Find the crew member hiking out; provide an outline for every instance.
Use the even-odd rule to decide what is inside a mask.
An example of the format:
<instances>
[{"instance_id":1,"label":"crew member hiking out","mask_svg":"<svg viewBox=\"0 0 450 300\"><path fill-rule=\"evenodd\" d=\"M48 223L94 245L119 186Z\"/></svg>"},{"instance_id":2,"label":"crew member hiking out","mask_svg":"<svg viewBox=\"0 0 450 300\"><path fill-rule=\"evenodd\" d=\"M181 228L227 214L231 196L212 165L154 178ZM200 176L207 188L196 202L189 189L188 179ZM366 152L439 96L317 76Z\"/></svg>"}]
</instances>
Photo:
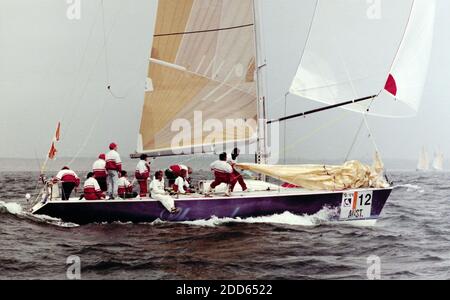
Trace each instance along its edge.
<instances>
[{"instance_id":1,"label":"crew member hiking out","mask_svg":"<svg viewBox=\"0 0 450 300\"><path fill-rule=\"evenodd\" d=\"M100 154L98 160L94 162L93 167L92 166L94 176L98 183L100 187L102 192L106 192L107 190L107 180L108 174L106 168L106 154Z\"/></svg>"},{"instance_id":2,"label":"crew member hiking out","mask_svg":"<svg viewBox=\"0 0 450 300\"><path fill-rule=\"evenodd\" d=\"M143 198L147 197L148 191L148 187L151 169L150 164L148 161L148 156L144 154L142 155L141 155L139 163L138 163L136 168L135 177L139 184L140 190L140 197Z\"/></svg>"},{"instance_id":3,"label":"crew member hiking out","mask_svg":"<svg viewBox=\"0 0 450 300\"><path fill-rule=\"evenodd\" d=\"M94 173L90 172L87 176L87 180L84 184L84 198L87 200L104 200L105 196L98 182L95 177Z\"/></svg>"},{"instance_id":4,"label":"crew member hiking out","mask_svg":"<svg viewBox=\"0 0 450 300\"><path fill-rule=\"evenodd\" d=\"M53 180L55 184L60 182L62 187L62 200L69 200L72 193L74 189L78 187L80 184L80 180L77 174L68 167L66 165L56 176Z\"/></svg>"},{"instance_id":5,"label":"crew member hiking out","mask_svg":"<svg viewBox=\"0 0 450 300\"><path fill-rule=\"evenodd\" d=\"M226 196L230 196L230 185L232 185L232 177L233 169L227 161L227 153L222 153L219 158L219 160L211 164L211 169L214 173L215 179L208 188L206 192L206 196L210 196L211 191L213 191L218 186L222 184L226 184L227 186L225 194Z\"/></svg>"},{"instance_id":6,"label":"crew member hiking out","mask_svg":"<svg viewBox=\"0 0 450 300\"><path fill-rule=\"evenodd\" d=\"M150 185L150 189L151 197L156 200L160 202L165 208L167 210L172 214L174 214L180 212L180 209L177 209L175 205L175 201L165 190L164 175L163 171L160 171L156 172L155 177L151 183Z\"/></svg>"},{"instance_id":7,"label":"crew member hiking out","mask_svg":"<svg viewBox=\"0 0 450 300\"><path fill-rule=\"evenodd\" d=\"M119 153L117 152L118 148L117 144L111 142L110 147L110 152L107 153L106 158L106 168L108 175L107 182L108 190L108 195L110 199L115 199L118 195L118 182L120 173L122 170L122 162Z\"/></svg>"}]
</instances>

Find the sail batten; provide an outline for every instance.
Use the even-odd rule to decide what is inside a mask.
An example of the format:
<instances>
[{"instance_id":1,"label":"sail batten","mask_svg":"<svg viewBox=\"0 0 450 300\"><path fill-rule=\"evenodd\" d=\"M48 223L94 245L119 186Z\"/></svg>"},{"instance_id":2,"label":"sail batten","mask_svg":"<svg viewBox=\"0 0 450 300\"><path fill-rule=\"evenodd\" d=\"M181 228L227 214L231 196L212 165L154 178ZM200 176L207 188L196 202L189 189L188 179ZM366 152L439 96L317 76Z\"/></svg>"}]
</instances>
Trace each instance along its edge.
<instances>
[{"instance_id":1,"label":"sail batten","mask_svg":"<svg viewBox=\"0 0 450 300\"><path fill-rule=\"evenodd\" d=\"M171 36L182 35L199 34L204 33L217 32L231 30L254 26L254 24L252 23L250 24L239 25L223 28L210 29L200 30L187 32L183 32L165 33L155 34L154 37L162 37Z\"/></svg>"}]
</instances>

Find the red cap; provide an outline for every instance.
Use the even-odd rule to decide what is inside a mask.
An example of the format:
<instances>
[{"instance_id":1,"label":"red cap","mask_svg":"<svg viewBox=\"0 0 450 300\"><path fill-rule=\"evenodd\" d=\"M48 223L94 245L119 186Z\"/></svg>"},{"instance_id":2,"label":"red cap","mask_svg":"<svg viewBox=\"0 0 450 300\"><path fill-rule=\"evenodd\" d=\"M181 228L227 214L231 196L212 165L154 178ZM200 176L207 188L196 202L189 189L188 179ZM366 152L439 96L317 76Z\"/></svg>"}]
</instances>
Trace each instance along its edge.
<instances>
[{"instance_id":1,"label":"red cap","mask_svg":"<svg viewBox=\"0 0 450 300\"><path fill-rule=\"evenodd\" d=\"M106 155L104 154L100 154L99 157L99 159L104 160L106 160Z\"/></svg>"},{"instance_id":2,"label":"red cap","mask_svg":"<svg viewBox=\"0 0 450 300\"><path fill-rule=\"evenodd\" d=\"M111 143L109 147L111 151L112 150L113 150L117 148L117 144L115 143Z\"/></svg>"}]
</instances>

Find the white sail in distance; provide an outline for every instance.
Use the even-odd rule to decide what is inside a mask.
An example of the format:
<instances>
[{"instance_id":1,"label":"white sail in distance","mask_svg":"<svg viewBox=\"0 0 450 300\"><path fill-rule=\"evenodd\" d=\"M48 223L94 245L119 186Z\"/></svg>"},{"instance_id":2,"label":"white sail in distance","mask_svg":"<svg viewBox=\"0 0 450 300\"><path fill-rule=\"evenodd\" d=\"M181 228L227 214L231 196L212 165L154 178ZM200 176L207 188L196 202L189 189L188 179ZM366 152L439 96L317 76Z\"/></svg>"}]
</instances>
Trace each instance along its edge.
<instances>
[{"instance_id":1,"label":"white sail in distance","mask_svg":"<svg viewBox=\"0 0 450 300\"><path fill-rule=\"evenodd\" d=\"M372 100L345 106L346 109L378 116L399 117L414 115L419 108L427 73L434 29L435 0L384 0L376 1L375 8L365 0L336 0L334 1L319 1L306 46L296 75L291 86L290 93L304 98L331 105L373 96L377 96Z\"/></svg>"},{"instance_id":2,"label":"white sail in distance","mask_svg":"<svg viewBox=\"0 0 450 300\"><path fill-rule=\"evenodd\" d=\"M445 161L444 154L439 150L438 149L435 153L435 154L433 162L433 169L436 171L443 171L444 169L444 159Z\"/></svg>"},{"instance_id":3,"label":"white sail in distance","mask_svg":"<svg viewBox=\"0 0 450 300\"><path fill-rule=\"evenodd\" d=\"M148 77L152 84L146 95L142 116L139 143L141 152L156 156L187 154L210 152L218 145L249 143L255 138L257 130L257 103L256 50L253 0L159 0Z\"/></svg>"},{"instance_id":4,"label":"white sail in distance","mask_svg":"<svg viewBox=\"0 0 450 300\"><path fill-rule=\"evenodd\" d=\"M425 147L424 147L421 152L419 158L419 160L417 168L418 171L429 171L430 169L430 160L429 155Z\"/></svg>"}]
</instances>

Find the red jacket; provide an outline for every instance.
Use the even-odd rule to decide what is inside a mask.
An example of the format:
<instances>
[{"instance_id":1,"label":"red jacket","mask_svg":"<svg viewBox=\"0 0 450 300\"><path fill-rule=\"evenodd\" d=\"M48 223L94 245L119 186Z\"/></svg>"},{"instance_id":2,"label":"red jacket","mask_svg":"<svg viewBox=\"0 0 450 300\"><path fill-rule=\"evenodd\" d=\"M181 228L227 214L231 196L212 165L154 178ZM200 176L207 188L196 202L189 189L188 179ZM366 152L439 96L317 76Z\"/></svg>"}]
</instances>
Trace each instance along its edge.
<instances>
[{"instance_id":1,"label":"red jacket","mask_svg":"<svg viewBox=\"0 0 450 300\"><path fill-rule=\"evenodd\" d=\"M122 162L120 156L118 152L114 150L112 150L106 154L106 170L110 171L116 171L121 172L122 170Z\"/></svg>"},{"instance_id":2,"label":"red jacket","mask_svg":"<svg viewBox=\"0 0 450 300\"><path fill-rule=\"evenodd\" d=\"M84 198L87 200L99 200L105 198L105 196L101 190L100 186L95 178L90 178L85 182L84 187Z\"/></svg>"},{"instance_id":3,"label":"red jacket","mask_svg":"<svg viewBox=\"0 0 450 300\"><path fill-rule=\"evenodd\" d=\"M80 184L80 180L76 173L74 171L70 170L61 170L57 175L54 181L55 183L59 182L66 183L73 183L77 186L81 185Z\"/></svg>"},{"instance_id":4,"label":"red jacket","mask_svg":"<svg viewBox=\"0 0 450 300\"><path fill-rule=\"evenodd\" d=\"M129 182L127 178L123 177L121 177L118 182L118 193L120 196L128 194L133 192L133 187L131 183Z\"/></svg>"},{"instance_id":5,"label":"red jacket","mask_svg":"<svg viewBox=\"0 0 450 300\"><path fill-rule=\"evenodd\" d=\"M149 165L149 163L143 160L141 160L138 164L136 168L135 176L137 180L146 180L150 177L150 173L151 171Z\"/></svg>"}]
</instances>

